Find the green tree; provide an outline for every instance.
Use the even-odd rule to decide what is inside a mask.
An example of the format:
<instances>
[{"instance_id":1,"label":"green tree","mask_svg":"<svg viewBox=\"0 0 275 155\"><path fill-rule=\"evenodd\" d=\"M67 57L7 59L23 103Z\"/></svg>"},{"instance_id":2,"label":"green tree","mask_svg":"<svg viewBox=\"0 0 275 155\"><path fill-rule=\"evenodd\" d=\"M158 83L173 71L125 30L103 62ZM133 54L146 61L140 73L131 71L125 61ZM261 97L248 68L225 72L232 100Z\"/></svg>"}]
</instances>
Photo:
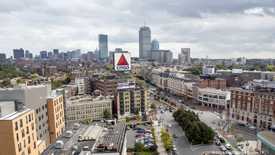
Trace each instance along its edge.
<instances>
[{"instance_id":1,"label":"green tree","mask_svg":"<svg viewBox=\"0 0 275 155\"><path fill-rule=\"evenodd\" d=\"M155 103L151 103L151 107L149 108L153 109L156 109L156 104Z\"/></svg>"},{"instance_id":2,"label":"green tree","mask_svg":"<svg viewBox=\"0 0 275 155\"><path fill-rule=\"evenodd\" d=\"M224 70L228 70L227 69L225 66L221 65L216 65L215 70L222 70L220 69Z\"/></svg>"},{"instance_id":3,"label":"green tree","mask_svg":"<svg viewBox=\"0 0 275 155\"><path fill-rule=\"evenodd\" d=\"M233 123L230 127L231 131L232 131L236 130L234 129L234 125Z\"/></svg>"},{"instance_id":4,"label":"green tree","mask_svg":"<svg viewBox=\"0 0 275 155\"><path fill-rule=\"evenodd\" d=\"M143 119L146 120L148 119L148 117L146 113L143 115Z\"/></svg>"},{"instance_id":5,"label":"green tree","mask_svg":"<svg viewBox=\"0 0 275 155\"><path fill-rule=\"evenodd\" d=\"M126 122L130 122L130 117L126 117Z\"/></svg>"},{"instance_id":6,"label":"green tree","mask_svg":"<svg viewBox=\"0 0 275 155\"><path fill-rule=\"evenodd\" d=\"M139 113L136 118L139 123L140 117Z\"/></svg>"},{"instance_id":7,"label":"green tree","mask_svg":"<svg viewBox=\"0 0 275 155\"><path fill-rule=\"evenodd\" d=\"M24 83L24 80L22 79L17 79L16 83L19 84Z\"/></svg>"},{"instance_id":8,"label":"green tree","mask_svg":"<svg viewBox=\"0 0 275 155\"><path fill-rule=\"evenodd\" d=\"M135 143L134 147L136 152L142 152L144 148L144 145L142 143L138 142L136 143Z\"/></svg>"},{"instance_id":9,"label":"green tree","mask_svg":"<svg viewBox=\"0 0 275 155\"><path fill-rule=\"evenodd\" d=\"M243 137L239 137L235 140L238 142L243 142L244 141Z\"/></svg>"},{"instance_id":10,"label":"green tree","mask_svg":"<svg viewBox=\"0 0 275 155\"><path fill-rule=\"evenodd\" d=\"M200 66L195 66L197 67L193 67L186 69L184 69L184 71L188 71L192 73L193 74L198 75L202 73L202 67Z\"/></svg>"},{"instance_id":11,"label":"green tree","mask_svg":"<svg viewBox=\"0 0 275 155\"><path fill-rule=\"evenodd\" d=\"M11 86L11 82L10 78L7 78L3 80L2 85L6 87Z\"/></svg>"},{"instance_id":12,"label":"green tree","mask_svg":"<svg viewBox=\"0 0 275 155\"><path fill-rule=\"evenodd\" d=\"M134 111L135 114L138 115L140 111L140 109L139 108L135 108Z\"/></svg>"},{"instance_id":13,"label":"green tree","mask_svg":"<svg viewBox=\"0 0 275 155\"><path fill-rule=\"evenodd\" d=\"M40 76L36 73L34 74L33 75L32 73L31 78L38 78Z\"/></svg>"},{"instance_id":14,"label":"green tree","mask_svg":"<svg viewBox=\"0 0 275 155\"><path fill-rule=\"evenodd\" d=\"M169 100L166 98L163 100L166 102Z\"/></svg>"},{"instance_id":15,"label":"green tree","mask_svg":"<svg viewBox=\"0 0 275 155\"><path fill-rule=\"evenodd\" d=\"M147 83L143 80L136 79L136 84L140 86L145 86L146 84Z\"/></svg>"},{"instance_id":16,"label":"green tree","mask_svg":"<svg viewBox=\"0 0 275 155\"><path fill-rule=\"evenodd\" d=\"M105 109L104 112L104 118L110 119L111 118L112 118L110 111L107 109Z\"/></svg>"},{"instance_id":17,"label":"green tree","mask_svg":"<svg viewBox=\"0 0 275 155\"><path fill-rule=\"evenodd\" d=\"M270 65L266 67L265 70L268 71L275 71L275 66L271 65L273 66Z\"/></svg>"}]
</instances>

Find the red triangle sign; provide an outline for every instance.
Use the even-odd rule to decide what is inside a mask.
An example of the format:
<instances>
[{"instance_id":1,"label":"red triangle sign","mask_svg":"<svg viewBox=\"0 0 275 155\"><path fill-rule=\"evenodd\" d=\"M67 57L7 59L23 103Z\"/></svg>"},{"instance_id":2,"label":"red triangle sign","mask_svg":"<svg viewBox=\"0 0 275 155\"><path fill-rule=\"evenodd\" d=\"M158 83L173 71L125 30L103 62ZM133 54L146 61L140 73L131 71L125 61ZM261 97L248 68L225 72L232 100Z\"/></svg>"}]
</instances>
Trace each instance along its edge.
<instances>
[{"instance_id":1,"label":"red triangle sign","mask_svg":"<svg viewBox=\"0 0 275 155\"><path fill-rule=\"evenodd\" d=\"M117 66L125 66L129 65L124 55L122 54L117 64Z\"/></svg>"}]
</instances>

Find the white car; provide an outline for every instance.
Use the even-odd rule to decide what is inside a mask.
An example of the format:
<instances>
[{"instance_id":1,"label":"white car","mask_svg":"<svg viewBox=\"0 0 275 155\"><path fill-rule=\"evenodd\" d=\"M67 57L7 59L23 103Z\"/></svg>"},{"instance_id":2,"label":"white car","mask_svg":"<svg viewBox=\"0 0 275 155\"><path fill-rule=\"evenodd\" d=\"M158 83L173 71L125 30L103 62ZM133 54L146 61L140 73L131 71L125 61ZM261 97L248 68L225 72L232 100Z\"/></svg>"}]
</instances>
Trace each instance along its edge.
<instances>
[{"instance_id":1,"label":"white car","mask_svg":"<svg viewBox=\"0 0 275 155\"><path fill-rule=\"evenodd\" d=\"M257 128L254 126L249 126L249 129L254 130Z\"/></svg>"},{"instance_id":2,"label":"white car","mask_svg":"<svg viewBox=\"0 0 275 155\"><path fill-rule=\"evenodd\" d=\"M236 151L232 151L232 155L240 155L240 152Z\"/></svg>"},{"instance_id":3,"label":"white car","mask_svg":"<svg viewBox=\"0 0 275 155\"><path fill-rule=\"evenodd\" d=\"M232 155L232 153L230 152L226 152L225 155Z\"/></svg>"},{"instance_id":4,"label":"white car","mask_svg":"<svg viewBox=\"0 0 275 155\"><path fill-rule=\"evenodd\" d=\"M226 151L227 149L223 146L221 144L220 148L222 151Z\"/></svg>"},{"instance_id":5,"label":"white car","mask_svg":"<svg viewBox=\"0 0 275 155\"><path fill-rule=\"evenodd\" d=\"M231 146L228 144L225 145L226 149L231 150Z\"/></svg>"},{"instance_id":6,"label":"white car","mask_svg":"<svg viewBox=\"0 0 275 155\"><path fill-rule=\"evenodd\" d=\"M168 124L167 127L171 128L173 126L170 124Z\"/></svg>"}]
</instances>

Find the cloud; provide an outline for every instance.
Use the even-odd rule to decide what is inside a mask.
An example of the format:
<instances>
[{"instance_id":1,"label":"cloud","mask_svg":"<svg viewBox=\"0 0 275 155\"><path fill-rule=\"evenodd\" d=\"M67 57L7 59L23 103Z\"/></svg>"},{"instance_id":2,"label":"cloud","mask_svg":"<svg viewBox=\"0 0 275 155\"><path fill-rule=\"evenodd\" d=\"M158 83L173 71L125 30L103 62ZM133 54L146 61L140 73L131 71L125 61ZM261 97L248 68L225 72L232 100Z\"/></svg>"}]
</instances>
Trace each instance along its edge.
<instances>
[{"instance_id":1,"label":"cloud","mask_svg":"<svg viewBox=\"0 0 275 155\"><path fill-rule=\"evenodd\" d=\"M171 50L176 58L182 47L191 47L191 57L200 57L205 58L207 54L211 58L227 58L244 56L250 58L253 56L259 58L269 58L271 54L261 54L264 53L274 53L275 49L274 37L275 33L275 4L274 0L265 0L261 1L249 0L233 0L219 1L197 0L185 0L187 1L176 0L169 2L161 0L115 0L111 1L107 0L70 0L52 1L22 0L20 1L11 0L7 1L0 1L0 17L1 21L0 28L0 50L10 56L13 54L11 49L20 48L27 49L35 54L39 54L40 51L45 50L52 51L52 49L57 48L64 52L76 49L81 49L83 53L93 50L98 46L97 38L98 34L107 34L109 41L109 50L111 51L118 47L122 48L132 53L132 56L138 56L139 51L138 40L138 34L139 28L145 24L150 27L152 35L152 39L156 38L159 42L161 48Z\"/></svg>"}]
</instances>

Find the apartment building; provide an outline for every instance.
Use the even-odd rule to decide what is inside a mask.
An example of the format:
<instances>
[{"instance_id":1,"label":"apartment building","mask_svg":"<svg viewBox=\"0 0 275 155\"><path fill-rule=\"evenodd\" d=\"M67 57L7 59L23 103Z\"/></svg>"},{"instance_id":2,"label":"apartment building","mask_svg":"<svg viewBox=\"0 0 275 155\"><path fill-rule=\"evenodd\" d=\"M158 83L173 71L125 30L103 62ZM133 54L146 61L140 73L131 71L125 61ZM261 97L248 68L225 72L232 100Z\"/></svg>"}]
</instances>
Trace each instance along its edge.
<instances>
[{"instance_id":1,"label":"apartment building","mask_svg":"<svg viewBox=\"0 0 275 155\"><path fill-rule=\"evenodd\" d=\"M243 70L239 73L234 73L234 70L219 70L216 72L220 75L226 75L230 76L231 75L238 74L250 76L254 79L260 79L269 80L273 80L275 76L275 72L265 71L259 71L253 70L255 71L249 71Z\"/></svg>"},{"instance_id":2,"label":"apartment building","mask_svg":"<svg viewBox=\"0 0 275 155\"><path fill-rule=\"evenodd\" d=\"M102 119L104 116L104 110L107 109L109 110L112 115L112 100L108 97L104 98L104 97L93 98L90 96L74 96L76 97L71 97L70 99L66 101L66 114L68 123L75 122L83 122L89 120L94 120Z\"/></svg>"},{"instance_id":3,"label":"apartment building","mask_svg":"<svg viewBox=\"0 0 275 155\"><path fill-rule=\"evenodd\" d=\"M1 101L0 104L0 108L2 113L0 115L0 131L1 135L0 142L0 154L3 155L18 155L39 154L42 152L38 152L38 145L36 129L35 122L35 111L32 109L28 109L15 111L15 102L13 101ZM45 148L40 149L43 150L47 148Z\"/></svg>"},{"instance_id":4,"label":"apartment building","mask_svg":"<svg viewBox=\"0 0 275 155\"><path fill-rule=\"evenodd\" d=\"M247 123L254 123L258 125L266 128L270 128L271 126L275 124L274 115L275 108L274 104L275 100L275 96L274 92L267 92L260 90L247 90L239 88L233 88L232 87L231 92L230 117L229 115L230 120L238 122Z\"/></svg>"},{"instance_id":5,"label":"apartment building","mask_svg":"<svg viewBox=\"0 0 275 155\"><path fill-rule=\"evenodd\" d=\"M35 113L34 117L35 117L36 132L37 138L36 136L36 141L40 140L44 140L47 147L50 143L48 116L47 103L48 98L51 94L51 85L40 85L32 86L20 85L16 85L18 86L14 86L14 88L10 88L0 89L0 101L15 101L15 105L16 109L20 109L27 108L34 109Z\"/></svg>"},{"instance_id":6,"label":"apartment building","mask_svg":"<svg viewBox=\"0 0 275 155\"><path fill-rule=\"evenodd\" d=\"M122 89L115 93L114 98L114 106L113 110L114 112L118 117L118 119L124 119L128 116L134 116L135 109L138 108L142 113L146 112L147 108L147 103L148 103L150 98L150 94L148 90L144 89Z\"/></svg>"},{"instance_id":7,"label":"apartment building","mask_svg":"<svg viewBox=\"0 0 275 155\"><path fill-rule=\"evenodd\" d=\"M48 98L47 102L49 125L50 139L50 143L54 142L65 130L65 124L64 109L63 96L61 93L60 95L54 94L54 95L49 98Z\"/></svg>"},{"instance_id":8,"label":"apartment building","mask_svg":"<svg viewBox=\"0 0 275 155\"><path fill-rule=\"evenodd\" d=\"M219 89L211 88L207 87L209 88L198 88L198 96L196 97L196 101L197 99L199 105L201 105L213 108L222 109L229 109L230 101L230 92L228 91L223 91Z\"/></svg>"},{"instance_id":9,"label":"apartment building","mask_svg":"<svg viewBox=\"0 0 275 155\"><path fill-rule=\"evenodd\" d=\"M117 78L110 79L106 79L96 80L96 86L95 84L96 89L100 90L102 94L102 95L107 96L112 96L117 90L117 83L124 83L135 82L135 78L129 77L115 77Z\"/></svg>"},{"instance_id":10,"label":"apartment building","mask_svg":"<svg viewBox=\"0 0 275 155\"><path fill-rule=\"evenodd\" d=\"M75 78L75 84L77 85L78 89L78 94L80 95L89 94L90 92L90 85L89 78L87 77L83 77L85 78Z\"/></svg>"}]
</instances>

